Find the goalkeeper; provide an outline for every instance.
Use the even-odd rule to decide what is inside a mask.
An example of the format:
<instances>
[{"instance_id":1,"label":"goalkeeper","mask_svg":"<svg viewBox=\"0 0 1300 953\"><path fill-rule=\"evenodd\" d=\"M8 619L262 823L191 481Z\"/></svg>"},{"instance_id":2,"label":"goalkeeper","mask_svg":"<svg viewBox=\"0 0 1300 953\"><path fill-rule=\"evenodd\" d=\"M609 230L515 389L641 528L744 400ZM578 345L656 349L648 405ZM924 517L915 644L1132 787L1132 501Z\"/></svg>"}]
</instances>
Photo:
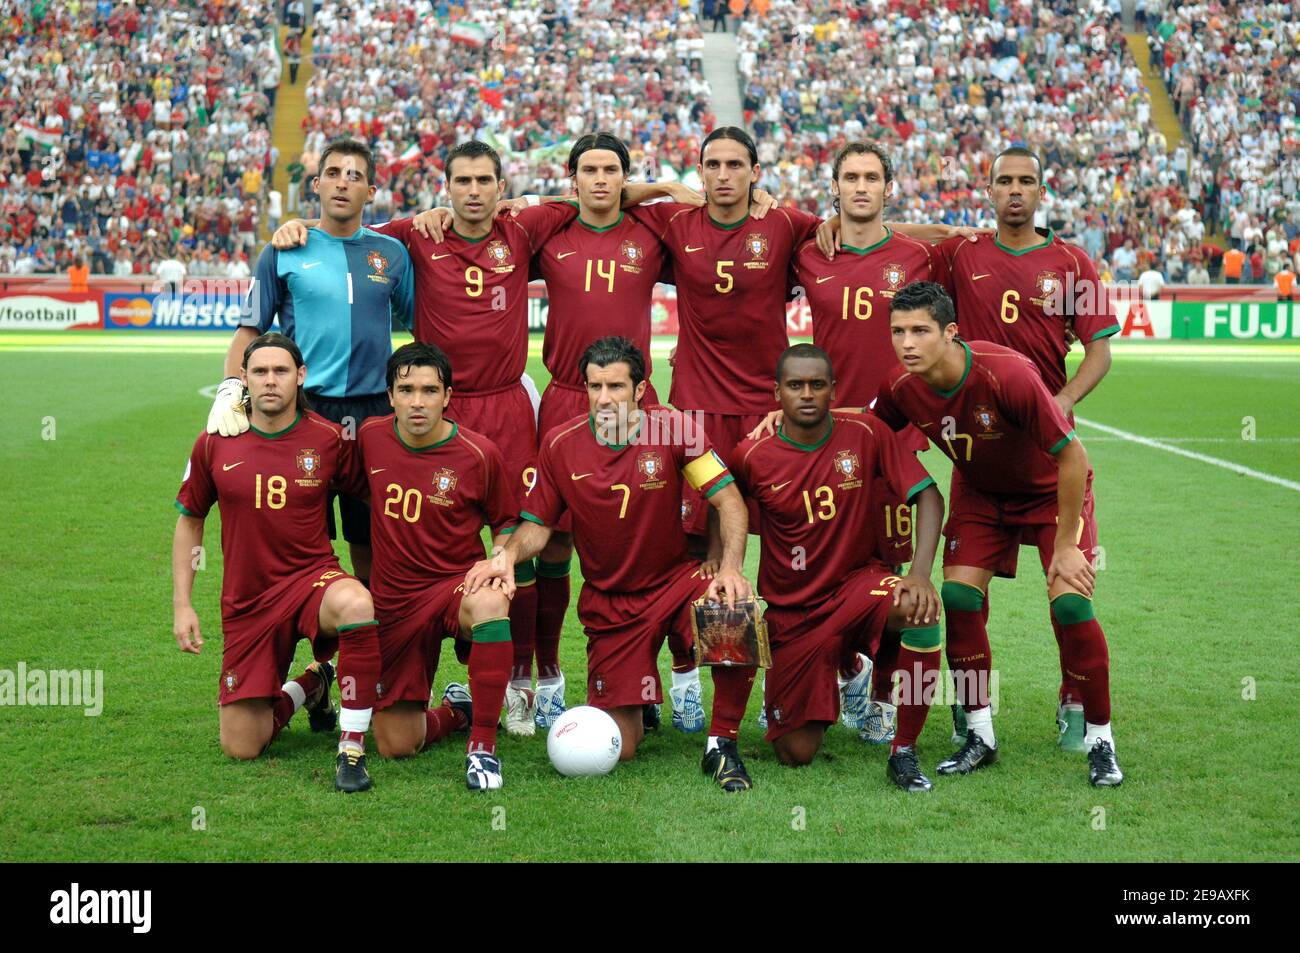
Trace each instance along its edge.
<instances>
[{"instance_id":1,"label":"goalkeeper","mask_svg":"<svg viewBox=\"0 0 1300 953\"><path fill-rule=\"evenodd\" d=\"M384 373L391 350L391 314L409 329L413 310L413 274L408 253L400 242L360 226L363 208L374 196L375 163L367 146L353 140L337 140L326 148L312 189L321 199L320 225L309 232L306 244L286 251L265 245L247 298L242 326L236 330L225 363L225 374L208 419L207 432L231 437L249 429L244 389L237 374L246 346L278 318L281 331L299 346L307 366L306 391L312 410L343 426L345 439L353 439L364 419L390 413ZM369 509L364 502L345 495L338 495L343 535L350 545L353 572L368 588L371 562ZM330 539L337 537L332 495L326 513Z\"/></svg>"}]
</instances>

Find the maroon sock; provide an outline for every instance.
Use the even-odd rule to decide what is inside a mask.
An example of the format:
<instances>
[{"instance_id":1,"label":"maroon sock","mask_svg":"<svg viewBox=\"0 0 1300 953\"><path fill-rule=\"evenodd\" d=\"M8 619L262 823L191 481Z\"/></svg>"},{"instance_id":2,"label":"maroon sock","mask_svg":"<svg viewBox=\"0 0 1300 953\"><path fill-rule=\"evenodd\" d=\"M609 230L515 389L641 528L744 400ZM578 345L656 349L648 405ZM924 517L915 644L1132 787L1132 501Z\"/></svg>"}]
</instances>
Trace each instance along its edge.
<instances>
[{"instance_id":1,"label":"maroon sock","mask_svg":"<svg viewBox=\"0 0 1300 953\"><path fill-rule=\"evenodd\" d=\"M991 667L991 654L985 622L985 613L946 608L947 626L946 653L950 675L955 681L957 702L968 712L988 706L989 675Z\"/></svg>"},{"instance_id":2,"label":"maroon sock","mask_svg":"<svg viewBox=\"0 0 1300 953\"><path fill-rule=\"evenodd\" d=\"M1082 622L1062 624L1061 629L1069 674L1078 688L1087 722L1099 725L1109 723L1111 716L1109 689L1109 667L1107 643L1101 626L1094 618Z\"/></svg>"},{"instance_id":3,"label":"maroon sock","mask_svg":"<svg viewBox=\"0 0 1300 953\"><path fill-rule=\"evenodd\" d=\"M872 699L878 701L890 701L893 673L897 666L901 641L900 632L887 630L882 635L881 641L874 660L871 695Z\"/></svg>"},{"instance_id":4,"label":"maroon sock","mask_svg":"<svg viewBox=\"0 0 1300 953\"><path fill-rule=\"evenodd\" d=\"M513 647L513 668L510 672L510 679L525 679L531 682L533 657L536 640L538 602L538 590L534 581L518 587L511 602L509 613L511 636Z\"/></svg>"},{"instance_id":5,"label":"maroon sock","mask_svg":"<svg viewBox=\"0 0 1300 953\"><path fill-rule=\"evenodd\" d=\"M295 712L293 699L282 690L274 696L272 708L273 714L273 729L272 738L273 740L288 723ZM317 692L322 684L322 679L314 670L308 669L302 674L292 680L303 688L307 702L311 701L313 693Z\"/></svg>"},{"instance_id":6,"label":"maroon sock","mask_svg":"<svg viewBox=\"0 0 1300 953\"><path fill-rule=\"evenodd\" d=\"M694 653L694 640L691 631L680 632L670 630L667 640L672 659L672 671L679 673L686 672L696 668L697 664Z\"/></svg>"},{"instance_id":7,"label":"maroon sock","mask_svg":"<svg viewBox=\"0 0 1300 953\"><path fill-rule=\"evenodd\" d=\"M750 667L726 667L716 666L712 668L714 693L711 722L708 735L736 739L747 705L757 669Z\"/></svg>"},{"instance_id":8,"label":"maroon sock","mask_svg":"<svg viewBox=\"0 0 1300 953\"><path fill-rule=\"evenodd\" d=\"M851 639L845 639L845 654L841 660L839 670L839 677L846 681L854 677L861 671L863 664L856 647L856 643Z\"/></svg>"},{"instance_id":9,"label":"maroon sock","mask_svg":"<svg viewBox=\"0 0 1300 953\"><path fill-rule=\"evenodd\" d=\"M510 641L481 641L476 638L471 649L469 664L470 691L473 698L473 719L467 746L468 751L481 750L494 755L497 731L506 689L510 677L512 649ZM488 623L485 625L498 625L501 623Z\"/></svg>"},{"instance_id":10,"label":"maroon sock","mask_svg":"<svg viewBox=\"0 0 1300 953\"><path fill-rule=\"evenodd\" d=\"M903 676L895 702L897 706L896 734L891 746L891 754L904 746L914 746L924 725L938 682L940 651L921 652L905 646L899 646L897 671Z\"/></svg>"},{"instance_id":11,"label":"maroon sock","mask_svg":"<svg viewBox=\"0 0 1300 953\"><path fill-rule=\"evenodd\" d=\"M425 739L421 751L440 741L456 730L461 719L460 713L445 702L436 707L432 707L426 710L426 728Z\"/></svg>"},{"instance_id":12,"label":"maroon sock","mask_svg":"<svg viewBox=\"0 0 1300 953\"><path fill-rule=\"evenodd\" d=\"M1064 635L1062 629L1061 624L1052 617L1051 621L1058 648L1058 654L1061 672L1061 682L1058 699L1059 704L1079 704L1082 700L1081 686L1075 678L1071 675L1067 664Z\"/></svg>"},{"instance_id":13,"label":"maroon sock","mask_svg":"<svg viewBox=\"0 0 1300 953\"><path fill-rule=\"evenodd\" d=\"M372 710L377 700L377 688L382 666L378 637L378 622L372 620L364 623L340 626L339 631L339 655L338 680L340 688L341 722L346 723L347 710ZM341 732L340 741L364 746L364 732L345 730Z\"/></svg>"},{"instance_id":14,"label":"maroon sock","mask_svg":"<svg viewBox=\"0 0 1300 953\"><path fill-rule=\"evenodd\" d=\"M538 678L553 678L561 674L558 655L563 623L570 599L570 580L567 572L560 576L547 576L539 573L536 584L537 595L536 630L535 638Z\"/></svg>"}]
</instances>

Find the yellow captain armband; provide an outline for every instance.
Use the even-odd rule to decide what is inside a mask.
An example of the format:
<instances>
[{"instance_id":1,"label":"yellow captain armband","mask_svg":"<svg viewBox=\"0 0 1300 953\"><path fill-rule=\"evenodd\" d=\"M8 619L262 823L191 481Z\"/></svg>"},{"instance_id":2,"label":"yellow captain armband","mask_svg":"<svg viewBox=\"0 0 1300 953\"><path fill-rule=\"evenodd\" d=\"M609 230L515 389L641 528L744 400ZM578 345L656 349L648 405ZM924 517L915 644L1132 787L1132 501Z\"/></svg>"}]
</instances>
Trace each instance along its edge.
<instances>
[{"instance_id":1,"label":"yellow captain armband","mask_svg":"<svg viewBox=\"0 0 1300 953\"><path fill-rule=\"evenodd\" d=\"M683 474L693 489L699 490L727 470L726 466L715 451L711 450L707 453L688 463L683 469Z\"/></svg>"}]
</instances>

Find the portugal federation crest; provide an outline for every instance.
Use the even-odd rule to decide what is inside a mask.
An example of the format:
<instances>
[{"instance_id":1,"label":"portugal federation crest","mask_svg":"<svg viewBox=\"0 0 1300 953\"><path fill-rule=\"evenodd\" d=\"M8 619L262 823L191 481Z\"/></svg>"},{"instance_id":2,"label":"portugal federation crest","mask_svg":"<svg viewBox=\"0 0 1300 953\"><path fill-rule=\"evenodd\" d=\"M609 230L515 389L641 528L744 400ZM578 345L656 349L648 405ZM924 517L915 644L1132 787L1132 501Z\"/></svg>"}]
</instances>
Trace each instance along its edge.
<instances>
[{"instance_id":1,"label":"portugal federation crest","mask_svg":"<svg viewBox=\"0 0 1300 953\"><path fill-rule=\"evenodd\" d=\"M882 272L883 279L888 283L890 290L897 290L906 282L906 271L902 266L896 263L891 263L884 268Z\"/></svg>"},{"instance_id":2,"label":"portugal federation crest","mask_svg":"<svg viewBox=\"0 0 1300 953\"><path fill-rule=\"evenodd\" d=\"M840 474L846 478L851 479L855 476L860 465L859 459L856 453L848 450L838 452L835 458L835 462L837 470Z\"/></svg>"},{"instance_id":3,"label":"portugal federation crest","mask_svg":"<svg viewBox=\"0 0 1300 953\"><path fill-rule=\"evenodd\" d=\"M631 265L640 265L644 258L644 252L640 245L634 241L626 240L620 244L620 253L625 263Z\"/></svg>"},{"instance_id":4,"label":"portugal federation crest","mask_svg":"<svg viewBox=\"0 0 1300 953\"><path fill-rule=\"evenodd\" d=\"M766 236L760 233L755 232L750 234L746 239L745 245L754 260L763 260L768 252L769 245Z\"/></svg>"},{"instance_id":5,"label":"portugal federation crest","mask_svg":"<svg viewBox=\"0 0 1300 953\"><path fill-rule=\"evenodd\" d=\"M486 253L495 265L503 265L507 264L511 256L511 252L509 246L505 243L499 240L494 240L487 245Z\"/></svg>"},{"instance_id":6,"label":"portugal federation crest","mask_svg":"<svg viewBox=\"0 0 1300 953\"><path fill-rule=\"evenodd\" d=\"M321 465L320 457L316 450L312 449L301 449L297 455L296 461L297 466L306 478L311 478L315 477Z\"/></svg>"},{"instance_id":7,"label":"portugal federation crest","mask_svg":"<svg viewBox=\"0 0 1300 953\"><path fill-rule=\"evenodd\" d=\"M239 683L239 676L235 670L227 670L223 675L222 682L227 692L234 692Z\"/></svg>"},{"instance_id":8,"label":"portugal federation crest","mask_svg":"<svg viewBox=\"0 0 1300 953\"><path fill-rule=\"evenodd\" d=\"M641 489L656 489L665 485L663 478L664 472L663 459L659 453L652 451L647 451L640 454L637 460L637 467L640 474L645 478L641 485Z\"/></svg>"},{"instance_id":9,"label":"portugal federation crest","mask_svg":"<svg viewBox=\"0 0 1300 953\"><path fill-rule=\"evenodd\" d=\"M1052 271L1044 271L1039 273L1036 280L1036 286L1040 295L1045 298L1058 291L1061 285L1061 279L1060 275Z\"/></svg>"},{"instance_id":10,"label":"portugal federation crest","mask_svg":"<svg viewBox=\"0 0 1300 953\"><path fill-rule=\"evenodd\" d=\"M375 250L371 250L367 258L367 262L377 276L383 276L389 264L385 256Z\"/></svg>"},{"instance_id":11,"label":"portugal federation crest","mask_svg":"<svg viewBox=\"0 0 1300 953\"><path fill-rule=\"evenodd\" d=\"M451 501L447 498L455 489L458 482L458 477L454 470L444 467L439 470L433 475L432 482L435 489L435 501L445 505Z\"/></svg>"},{"instance_id":12,"label":"portugal federation crest","mask_svg":"<svg viewBox=\"0 0 1300 953\"><path fill-rule=\"evenodd\" d=\"M992 431L998 422L995 414L991 408L987 405L980 404L975 406L974 416L977 423L987 432Z\"/></svg>"}]
</instances>

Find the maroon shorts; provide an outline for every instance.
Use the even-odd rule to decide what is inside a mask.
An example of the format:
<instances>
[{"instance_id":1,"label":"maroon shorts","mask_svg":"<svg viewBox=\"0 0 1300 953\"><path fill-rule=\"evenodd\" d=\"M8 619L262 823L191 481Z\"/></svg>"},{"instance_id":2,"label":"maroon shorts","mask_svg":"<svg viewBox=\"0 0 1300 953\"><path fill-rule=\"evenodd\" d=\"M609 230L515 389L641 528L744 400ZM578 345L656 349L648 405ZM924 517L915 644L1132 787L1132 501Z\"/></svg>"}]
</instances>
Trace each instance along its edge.
<instances>
[{"instance_id":1,"label":"maroon shorts","mask_svg":"<svg viewBox=\"0 0 1300 953\"><path fill-rule=\"evenodd\" d=\"M518 503L522 506L524 498L536 475L537 419L528 393L520 382L496 390L465 393L454 388L446 416L460 425L488 437L500 449L509 475L514 483Z\"/></svg>"},{"instance_id":2,"label":"maroon shorts","mask_svg":"<svg viewBox=\"0 0 1300 953\"><path fill-rule=\"evenodd\" d=\"M861 652L874 659L892 606L892 594L899 577L885 566L870 565L853 572L825 601L812 608L783 608L770 606L766 613L773 663L765 678L765 702L769 726L765 739L772 741L811 722L834 722L839 716L838 674L844 661L854 652Z\"/></svg>"},{"instance_id":3,"label":"maroon shorts","mask_svg":"<svg viewBox=\"0 0 1300 953\"><path fill-rule=\"evenodd\" d=\"M766 414L730 415L688 411L696 416L713 448L726 464L730 465L730 455L737 445L747 437L748 433L765 419ZM682 517L684 530L691 536L707 536L707 514L710 504L700 492L687 485L683 487ZM758 510L755 501L747 500L750 532L757 532Z\"/></svg>"},{"instance_id":4,"label":"maroon shorts","mask_svg":"<svg viewBox=\"0 0 1300 953\"><path fill-rule=\"evenodd\" d=\"M542 394L539 413L538 432L538 442L552 429L577 417L590 414L590 406L586 390L557 382L553 379ZM658 406L658 400L652 384L647 383L647 390L640 405L644 408ZM571 514L566 511L553 529L560 532L572 532Z\"/></svg>"},{"instance_id":5,"label":"maroon shorts","mask_svg":"<svg viewBox=\"0 0 1300 953\"><path fill-rule=\"evenodd\" d=\"M405 606L401 617L380 619L379 639L382 665L375 711L381 711L397 702L412 701L427 704L437 668L442 639L458 637L464 576L455 576L433 582L424 590L418 603Z\"/></svg>"},{"instance_id":6,"label":"maroon shorts","mask_svg":"<svg viewBox=\"0 0 1300 953\"><path fill-rule=\"evenodd\" d=\"M606 593L584 584L579 600L578 613L587 636L588 676L587 705L607 709L663 702L657 660L664 641L670 631L680 635L689 643L691 636L691 603L704 595L710 583L701 577L699 563L688 563L659 587L631 593Z\"/></svg>"},{"instance_id":7,"label":"maroon shorts","mask_svg":"<svg viewBox=\"0 0 1300 953\"><path fill-rule=\"evenodd\" d=\"M328 587L339 580L356 578L342 571L336 560L300 573L279 584L276 592L267 593L262 606L251 612L222 621L223 642L219 697L219 705L252 698L270 698L279 692L287 678L298 640L306 639L312 643L314 658L325 662L336 654L338 637L319 634L319 615L322 600Z\"/></svg>"},{"instance_id":8,"label":"maroon shorts","mask_svg":"<svg viewBox=\"0 0 1300 953\"><path fill-rule=\"evenodd\" d=\"M992 571L997 576L1015 578L1020 545L1037 546L1044 572L1050 564L1054 551L1057 526L1057 501L1055 493L1037 499L997 500L954 478L951 490L950 514L945 529L944 566L964 565ZM1076 531L1076 543L1090 563L1094 557L1097 539L1091 471L1087 481L1081 516Z\"/></svg>"}]
</instances>

